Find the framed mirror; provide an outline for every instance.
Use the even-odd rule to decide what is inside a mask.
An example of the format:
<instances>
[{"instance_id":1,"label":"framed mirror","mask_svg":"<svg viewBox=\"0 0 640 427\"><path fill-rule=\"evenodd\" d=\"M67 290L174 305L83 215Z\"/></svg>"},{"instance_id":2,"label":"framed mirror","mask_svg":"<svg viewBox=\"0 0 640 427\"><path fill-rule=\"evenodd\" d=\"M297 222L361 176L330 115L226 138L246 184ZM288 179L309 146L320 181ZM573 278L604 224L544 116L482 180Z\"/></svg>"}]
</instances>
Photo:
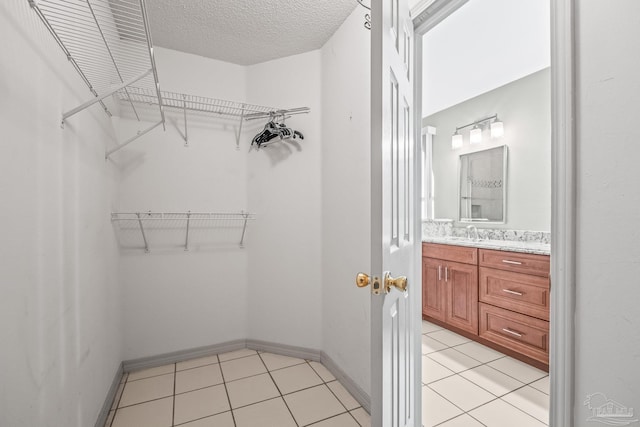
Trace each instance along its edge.
<instances>
[{"instance_id":1,"label":"framed mirror","mask_svg":"<svg viewBox=\"0 0 640 427\"><path fill-rule=\"evenodd\" d=\"M507 145L500 146L500 147L459 155L458 210L458 221L463 222L500 223L506 223L506 195L507 173Z\"/></svg>"}]
</instances>

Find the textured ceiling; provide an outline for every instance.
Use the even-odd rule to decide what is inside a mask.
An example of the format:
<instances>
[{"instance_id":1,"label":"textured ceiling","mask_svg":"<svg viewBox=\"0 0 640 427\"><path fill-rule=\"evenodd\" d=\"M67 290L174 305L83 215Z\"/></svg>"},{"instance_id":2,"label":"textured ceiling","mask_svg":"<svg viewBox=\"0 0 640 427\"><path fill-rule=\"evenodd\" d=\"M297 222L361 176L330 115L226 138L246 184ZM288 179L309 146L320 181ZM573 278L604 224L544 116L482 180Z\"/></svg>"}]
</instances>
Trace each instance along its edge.
<instances>
[{"instance_id":1,"label":"textured ceiling","mask_svg":"<svg viewBox=\"0 0 640 427\"><path fill-rule=\"evenodd\" d=\"M249 65L304 52L320 48L338 28L357 5L357 0L147 0L146 5L150 23L152 38L155 45L242 65Z\"/></svg>"}]
</instances>

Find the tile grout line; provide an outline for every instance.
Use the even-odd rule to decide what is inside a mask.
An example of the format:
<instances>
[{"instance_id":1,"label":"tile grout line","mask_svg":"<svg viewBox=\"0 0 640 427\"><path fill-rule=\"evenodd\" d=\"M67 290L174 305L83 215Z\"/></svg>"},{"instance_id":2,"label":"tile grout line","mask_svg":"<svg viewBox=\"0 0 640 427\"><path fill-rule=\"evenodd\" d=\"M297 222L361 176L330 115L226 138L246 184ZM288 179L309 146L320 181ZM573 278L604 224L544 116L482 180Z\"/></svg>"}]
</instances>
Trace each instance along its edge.
<instances>
[{"instance_id":1,"label":"tile grout line","mask_svg":"<svg viewBox=\"0 0 640 427\"><path fill-rule=\"evenodd\" d=\"M172 426L176 425L175 424L175 413L176 393L177 373L177 363L174 363L174 374L173 389L172 404L173 402L172 409Z\"/></svg>"},{"instance_id":2,"label":"tile grout line","mask_svg":"<svg viewBox=\"0 0 640 427\"><path fill-rule=\"evenodd\" d=\"M225 389L225 395L227 396L227 400L229 405L229 410L231 413L232 419L234 426L235 427L237 427L237 425L234 414L233 409L228 391L227 385L222 367L222 362L220 359L219 355L215 355L218 360L223 383L222 383ZM232 360L237 360L235 359L229 359Z\"/></svg>"},{"instance_id":3,"label":"tile grout line","mask_svg":"<svg viewBox=\"0 0 640 427\"><path fill-rule=\"evenodd\" d=\"M280 388L271 374L271 372L264 361L262 357L261 353L258 353L259 358L267 371L278 392L288 411L296 426L300 427L299 423L298 422L295 418L281 391Z\"/></svg>"},{"instance_id":4,"label":"tile grout line","mask_svg":"<svg viewBox=\"0 0 640 427\"><path fill-rule=\"evenodd\" d=\"M528 386L543 394L547 394L530 385L548 376L548 374L540 378L527 382L522 381L488 364L509 356L505 355L487 362L483 362L455 348L474 341L467 341L467 342L452 346L445 343L441 343L449 347L422 355L430 358L433 361L441 365L450 370L451 369L429 356L429 354L440 352L451 348L468 357L481 363L480 365L459 372L455 372L451 375L441 378L430 383L423 383L423 387L429 387L430 390L437 394L457 408L463 409L456 405L443 395L428 385L458 375L463 379L469 381L474 385L494 396L496 395L473 381L472 381L459 374L472 370L481 366L486 366L497 372L502 374L518 382L522 385L506 393L467 411L462 412L464 413L438 424L439 425L456 418L464 414L466 414L483 425L484 424L471 415L469 412L495 401L500 400L516 408L521 412L538 421L541 421L533 415L511 404L502 398L507 395L524 388ZM436 338L430 337L426 332L421 335L426 335L439 342Z\"/></svg>"},{"instance_id":5,"label":"tile grout line","mask_svg":"<svg viewBox=\"0 0 640 427\"><path fill-rule=\"evenodd\" d=\"M355 421L358 426L362 427L362 426L352 413L352 411L354 411L359 408L362 408L362 406L359 406L351 410L348 409L342 402L329 386L327 385L331 382L337 382L342 385L334 376L332 380L330 381L325 381L316 369L311 364L309 360L305 360L305 361L311 368L320 378L330 391L337 399L343 406ZM320 362L315 362L317 363L324 367L324 365ZM339 414L335 416L342 415L343 414Z\"/></svg>"},{"instance_id":6,"label":"tile grout line","mask_svg":"<svg viewBox=\"0 0 640 427\"><path fill-rule=\"evenodd\" d=\"M114 411L114 415L109 426L107 427L111 427L114 423L117 412L119 409L119 405L122 398L123 393L124 395L124 390L128 381L128 377L129 377L128 373L126 373L126 377L124 383L119 384L122 386L122 391L119 396L116 403ZM123 376L125 375L123 372Z\"/></svg>"}]
</instances>

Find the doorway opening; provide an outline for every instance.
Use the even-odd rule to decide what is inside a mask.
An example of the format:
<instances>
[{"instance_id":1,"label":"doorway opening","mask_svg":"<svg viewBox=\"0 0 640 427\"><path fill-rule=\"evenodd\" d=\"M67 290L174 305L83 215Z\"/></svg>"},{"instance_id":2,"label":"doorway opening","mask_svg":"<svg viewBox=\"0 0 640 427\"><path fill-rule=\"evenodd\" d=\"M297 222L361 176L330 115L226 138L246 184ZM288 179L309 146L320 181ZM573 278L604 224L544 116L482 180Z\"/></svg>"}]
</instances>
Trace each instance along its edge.
<instances>
[{"instance_id":1,"label":"doorway opening","mask_svg":"<svg viewBox=\"0 0 640 427\"><path fill-rule=\"evenodd\" d=\"M423 332L423 394L423 424L427 426L455 420L463 425L490 424L492 416L504 419L511 412L535 425L571 425L573 333L571 324L574 275L573 263L574 233L567 219L572 218L574 189L572 180L573 134L569 125L573 112L572 85L572 26L570 6L546 4L546 24L541 31L527 31L532 13L519 23L517 17L509 15L510 3L497 0L469 2L463 0L433 1L422 11L415 11L417 79L423 78L416 85L416 104L425 95L420 118L423 155L423 218L428 220L425 231L436 238L432 243L470 246L467 241L493 240L504 234L531 241L539 238L553 256L546 269L554 279L554 286L545 293L552 303L547 313L528 313L532 322L549 321L546 336L538 335L538 344L547 348L547 363L539 363L543 357L520 357L507 351L505 355L494 353L505 345L482 347L460 324L452 326L431 312ZM504 167L494 167L484 176L465 174L461 154L477 152L505 145ZM520 48L529 64L521 67L508 61L519 56L514 40L521 40L523 33L543 35L536 40L546 44L547 64L532 65L537 54L536 47ZM437 281L457 271L450 264L423 268L423 280ZM459 66L442 73L448 85L419 69L443 65L446 60ZM510 30L513 35L496 44L486 38L500 28ZM438 37L447 41L441 47L441 60L426 59ZM508 313L503 311L492 317L485 312L474 313L467 307L457 307L463 312L493 321ZM527 97L520 107L505 100L508 92ZM430 419L429 407L439 403L439 412L450 411L441 419ZM503 140L491 139L493 122L500 122ZM466 34L468 52L462 52L454 43ZM537 185L528 202L522 202L527 186ZM432 303L436 288L426 294L423 286L423 307L427 298ZM479 267L481 279L466 275L466 280L487 280L487 273ZM507 284L511 277L498 276L493 283ZM520 340L524 332L503 327ZM536 158L547 162L527 170ZM543 139L547 142L544 152L535 153ZM528 137L537 135L539 144L526 143ZM465 72L469 73L464 82L454 84ZM469 92L464 83L475 85L475 93ZM504 80L509 68L515 78ZM539 88L531 97L525 94L534 87ZM498 7L498 14L491 16L491 6ZM449 25L456 28L448 34L443 30ZM451 98L441 102L433 94ZM484 162L475 160L479 171ZM522 292L504 287L515 295ZM551 378L543 371L551 367ZM497 193L506 195L503 199L495 197ZM503 22L490 22L497 17ZM488 250L505 250L501 247Z\"/></svg>"}]
</instances>

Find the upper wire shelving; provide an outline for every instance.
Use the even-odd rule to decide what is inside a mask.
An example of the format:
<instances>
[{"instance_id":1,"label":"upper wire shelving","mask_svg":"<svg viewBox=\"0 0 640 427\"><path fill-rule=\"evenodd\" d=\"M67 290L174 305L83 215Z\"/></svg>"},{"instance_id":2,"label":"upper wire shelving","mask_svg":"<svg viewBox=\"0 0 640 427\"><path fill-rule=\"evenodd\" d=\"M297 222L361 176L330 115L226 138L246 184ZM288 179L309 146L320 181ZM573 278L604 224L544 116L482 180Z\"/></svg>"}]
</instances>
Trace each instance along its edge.
<instances>
[{"instance_id":1,"label":"upper wire shelving","mask_svg":"<svg viewBox=\"0 0 640 427\"><path fill-rule=\"evenodd\" d=\"M155 95L158 115L156 124L137 134L132 140L160 125L164 125L165 120L162 100L144 0L29 0L30 5L45 25L91 92L94 98L62 114L62 122L75 114L96 103L100 103L106 114L113 115L102 100L118 91L123 91L136 117L140 120L136 107L129 95L129 89L131 85L148 90ZM116 151L127 144L122 144L109 153Z\"/></svg>"}]
</instances>

